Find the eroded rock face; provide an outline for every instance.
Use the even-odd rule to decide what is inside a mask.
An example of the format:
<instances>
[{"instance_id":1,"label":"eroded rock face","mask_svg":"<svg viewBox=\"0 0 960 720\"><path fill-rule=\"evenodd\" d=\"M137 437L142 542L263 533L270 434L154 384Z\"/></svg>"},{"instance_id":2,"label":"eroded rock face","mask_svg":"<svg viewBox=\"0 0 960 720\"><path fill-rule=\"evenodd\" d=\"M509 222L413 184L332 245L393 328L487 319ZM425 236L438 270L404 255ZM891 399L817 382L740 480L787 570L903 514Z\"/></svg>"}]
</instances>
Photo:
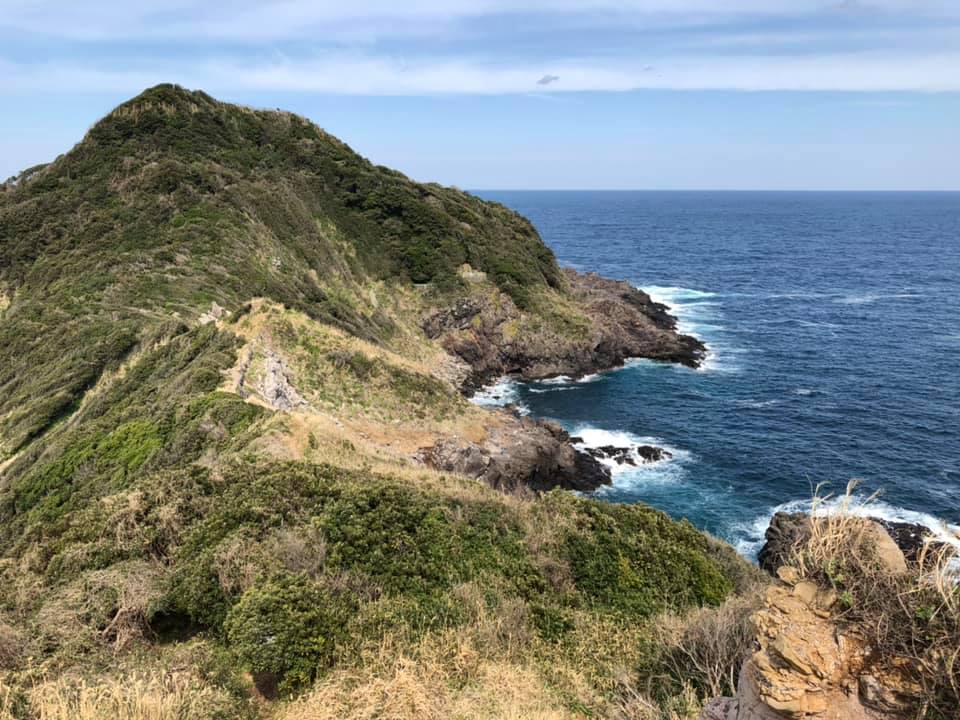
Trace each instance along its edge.
<instances>
[{"instance_id":1,"label":"eroded rock face","mask_svg":"<svg viewBox=\"0 0 960 720\"><path fill-rule=\"evenodd\" d=\"M708 704L701 715L701 720L906 720L921 690L910 679L909 662L895 658L872 656L866 640L856 627L841 623L836 614L838 599L836 592L803 578L795 568L780 564L776 570L777 582L766 591L763 606L753 617L756 650L741 668L736 698L720 698ZM862 518L863 526L858 536L890 573L906 570L906 558L882 525ZM795 532L809 532L809 518L804 515L785 515L770 525L776 530L767 539L776 541ZM779 550L767 557L787 557Z\"/></svg>"},{"instance_id":2,"label":"eroded rock face","mask_svg":"<svg viewBox=\"0 0 960 720\"><path fill-rule=\"evenodd\" d=\"M265 359L264 371L260 381L259 391L266 402L274 409L288 411L308 406L308 404L289 380L286 367L282 358L273 349L267 349Z\"/></svg>"},{"instance_id":3,"label":"eroded rock face","mask_svg":"<svg viewBox=\"0 0 960 720\"><path fill-rule=\"evenodd\" d=\"M492 431L484 443L473 443L454 438L448 438L418 452L416 458L432 468L446 472L454 472L479 479L498 489L509 490L525 487L538 491L546 491L557 487L588 492L611 482L610 471L591 455L577 450L570 444L570 436L556 423L517 416L503 427Z\"/></svg>"},{"instance_id":4,"label":"eroded rock face","mask_svg":"<svg viewBox=\"0 0 960 720\"><path fill-rule=\"evenodd\" d=\"M531 379L567 375L575 377L620 365L628 358L643 357L696 367L707 353L703 344L695 338L677 333L675 320L663 306L629 284L565 269L566 278L574 298L591 324L579 334L554 335L547 332L516 332L520 312L508 297L461 299L452 306L434 312L423 320L422 327L429 338L439 338L447 351L469 364L474 372L465 384L466 391L475 390L494 377L509 374Z\"/></svg>"}]
</instances>

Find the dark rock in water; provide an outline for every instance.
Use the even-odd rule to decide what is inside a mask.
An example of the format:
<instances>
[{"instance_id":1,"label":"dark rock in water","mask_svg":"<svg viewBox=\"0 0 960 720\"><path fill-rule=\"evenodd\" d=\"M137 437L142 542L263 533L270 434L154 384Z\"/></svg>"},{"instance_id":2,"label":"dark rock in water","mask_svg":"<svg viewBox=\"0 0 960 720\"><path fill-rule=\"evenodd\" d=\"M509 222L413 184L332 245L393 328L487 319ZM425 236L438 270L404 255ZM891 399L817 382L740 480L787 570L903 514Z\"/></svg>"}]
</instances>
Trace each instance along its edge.
<instances>
[{"instance_id":1,"label":"dark rock in water","mask_svg":"<svg viewBox=\"0 0 960 720\"><path fill-rule=\"evenodd\" d=\"M810 516L806 513L792 513L778 512L773 516L765 533L765 543L758 555L758 563L762 569L773 575L784 564L795 547L810 537ZM924 545L924 538L932 535L931 530L923 525L885 520L878 518L868 518L883 527L903 553L907 562L919 562ZM944 547L944 543L928 543L930 551L935 551Z\"/></svg>"},{"instance_id":2,"label":"dark rock in water","mask_svg":"<svg viewBox=\"0 0 960 720\"><path fill-rule=\"evenodd\" d=\"M671 458L673 454L663 448L647 445L642 445L634 448L628 447L618 447L609 445L590 448L586 448L585 452L597 459L610 459L621 465L637 466L637 456L643 463L651 463ZM580 438L575 439L582 442ZM571 437L571 442L575 441Z\"/></svg>"},{"instance_id":3,"label":"dark rock in water","mask_svg":"<svg viewBox=\"0 0 960 720\"><path fill-rule=\"evenodd\" d=\"M792 513L778 512L772 517L765 534L765 542L758 555L758 563L761 568L772 575L776 574L777 569L785 563L796 545L804 541L809 537L810 529L809 516L805 513Z\"/></svg>"},{"instance_id":4,"label":"dark rock in water","mask_svg":"<svg viewBox=\"0 0 960 720\"><path fill-rule=\"evenodd\" d=\"M646 462L651 463L669 459L673 457L672 453L662 448L648 445L637 446L636 450L637 454Z\"/></svg>"},{"instance_id":5,"label":"dark rock in water","mask_svg":"<svg viewBox=\"0 0 960 720\"><path fill-rule=\"evenodd\" d=\"M513 490L524 487L539 491L547 491L556 487L580 491L590 491L611 483L611 471L589 453L577 450L572 445L570 436L555 422L510 415L510 421L492 432L483 443L474 443L455 438L445 439L430 447L422 448L416 453L416 459L438 470L458 473L479 479L498 489Z\"/></svg>"},{"instance_id":6,"label":"dark rock in water","mask_svg":"<svg viewBox=\"0 0 960 720\"><path fill-rule=\"evenodd\" d=\"M575 445L584 443L584 439L582 437L578 436L571 436L569 442L570 440L570 443Z\"/></svg>"}]
</instances>

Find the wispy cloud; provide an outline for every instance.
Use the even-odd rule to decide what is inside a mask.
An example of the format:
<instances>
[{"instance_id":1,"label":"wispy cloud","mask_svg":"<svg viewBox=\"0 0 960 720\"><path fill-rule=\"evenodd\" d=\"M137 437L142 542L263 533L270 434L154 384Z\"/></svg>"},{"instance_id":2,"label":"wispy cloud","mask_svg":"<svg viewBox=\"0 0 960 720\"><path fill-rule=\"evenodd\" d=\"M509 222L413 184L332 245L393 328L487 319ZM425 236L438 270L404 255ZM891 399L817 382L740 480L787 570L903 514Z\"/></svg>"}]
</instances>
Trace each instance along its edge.
<instances>
[{"instance_id":1,"label":"wispy cloud","mask_svg":"<svg viewBox=\"0 0 960 720\"><path fill-rule=\"evenodd\" d=\"M145 0L129 3L101 0L0 0L0 90L36 89L133 91L155 82L171 80L216 91L283 90L349 94L528 93L536 87L545 92L618 91L646 88L763 90L960 91L960 2L943 0L729 0L469 0L427 0L403 4L385 0L346 3L335 0L207 0Z\"/></svg>"}]
</instances>

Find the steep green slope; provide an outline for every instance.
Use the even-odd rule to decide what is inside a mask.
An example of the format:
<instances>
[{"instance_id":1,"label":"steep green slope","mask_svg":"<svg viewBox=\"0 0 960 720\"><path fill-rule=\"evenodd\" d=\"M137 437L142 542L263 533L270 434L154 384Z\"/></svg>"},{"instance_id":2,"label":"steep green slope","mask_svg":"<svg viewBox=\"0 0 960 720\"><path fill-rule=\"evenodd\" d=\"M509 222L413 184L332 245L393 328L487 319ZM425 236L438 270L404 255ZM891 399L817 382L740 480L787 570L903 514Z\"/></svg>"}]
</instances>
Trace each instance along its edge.
<instances>
[{"instance_id":1,"label":"steep green slope","mask_svg":"<svg viewBox=\"0 0 960 720\"><path fill-rule=\"evenodd\" d=\"M176 315L191 320L215 302L233 310L253 296L265 296L361 336L381 340L391 335L391 323L359 289L369 279L427 283L439 294L454 292L463 284L455 270L465 262L484 272L522 307L536 285L558 286L562 280L554 259L528 222L506 209L451 189L413 183L397 172L373 165L312 124L289 113L259 111L218 103L202 92L189 92L173 86L158 86L119 107L92 128L81 143L51 164L29 172L0 191L0 287L11 300L0 329L0 457L11 454L76 409L85 391L145 340L145 329Z\"/></svg>"},{"instance_id":2,"label":"steep green slope","mask_svg":"<svg viewBox=\"0 0 960 720\"><path fill-rule=\"evenodd\" d=\"M253 682L267 697L337 682L380 658L437 647L446 658L466 633L487 632L488 617L511 618L524 650L515 658L564 712L589 706L599 713L610 700L616 670L640 651L636 637L654 614L722 602L745 572L730 550L652 508L611 506L561 493L521 498L504 495L465 477L439 474L413 462L410 450L443 434L483 437L490 425L511 428L512 417L472 408L457 392L466 370L420 328L428 314L448 326L460 347L488 349L505 342L518 357L524 334L540 333L538 358L565 337L577 362L593 363L589 305L652 334L651 350L672 358L680 345L666 315L633 290L593 278L577 291L526 219L456 190L414 183L397 173L371 164L310 123L292 115L221 104L202 93L160 85L112 111L71 152L4 185L0 195L0 718L37 716L44 683L68 671L125 688L130 673L187 673L192 694L216 697L216 707L170 717L236 717L273 712L249 701ZM543 667L580 673L583 687L568 693ZM494 663L506 639L487 644Z\"/></svg>"}]
</instances>

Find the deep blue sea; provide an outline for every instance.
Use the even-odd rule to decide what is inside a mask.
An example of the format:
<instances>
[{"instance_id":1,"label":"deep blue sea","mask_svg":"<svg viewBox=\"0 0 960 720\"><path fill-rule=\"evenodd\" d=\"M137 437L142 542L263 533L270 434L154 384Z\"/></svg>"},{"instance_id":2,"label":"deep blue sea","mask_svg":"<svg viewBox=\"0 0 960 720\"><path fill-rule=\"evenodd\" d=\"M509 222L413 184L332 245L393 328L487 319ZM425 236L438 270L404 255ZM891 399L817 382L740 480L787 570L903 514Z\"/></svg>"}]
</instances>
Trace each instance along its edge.
<instances>
[{"instance_id":1,"label":"deep blue sea","mask_svg":"<svg viewBox=\"0 0 960 720\"><path fill-rule=\"evenodd\" d=\"M629 281L671 307L683 330L704 340L711 354L703 370L640 361L578 382L563 380L501 387L499 393L539 416L554 418L589 444L653 442L673 451L673 460L614 472L614 485L597 495L616 502L647 502L730 541L747 555L755 553L773 511L808 507L816 485L829 482L829 492L842 493L849 479L861 479L860 494L883 493L865 512L899 519L960 525L960 193L530 192L485 191L480 196L499 201L531 219L562 264Z\"/></svg>"}]
</instances>

